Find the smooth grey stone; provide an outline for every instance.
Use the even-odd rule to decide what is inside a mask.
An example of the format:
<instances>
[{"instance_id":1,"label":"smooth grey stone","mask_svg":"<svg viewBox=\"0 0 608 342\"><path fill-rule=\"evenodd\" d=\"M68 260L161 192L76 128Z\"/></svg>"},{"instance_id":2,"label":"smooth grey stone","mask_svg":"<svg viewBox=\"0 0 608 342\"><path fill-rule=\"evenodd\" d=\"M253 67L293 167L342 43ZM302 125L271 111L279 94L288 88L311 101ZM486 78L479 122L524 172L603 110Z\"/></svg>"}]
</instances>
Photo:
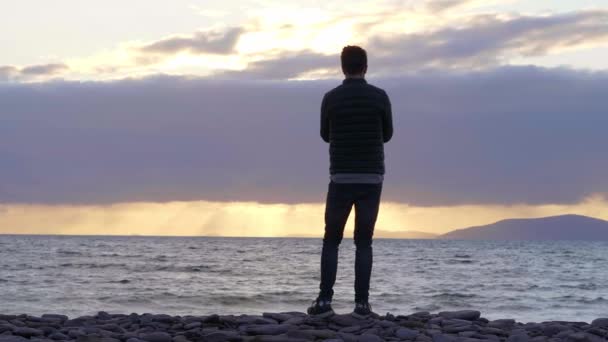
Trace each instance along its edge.
<instances>
[{"instance_id":1,"label":"smooth grey stone","mask_svg":"<svg viewBox=\"0 0 608 342\"><path fill-rule=\"evenodd\" d=\"M21 336L7 335L0 335L0 342L27 342L30 340L26 338Z\"/></svg>"},{"instance_id":2,"label":"smooth grey stone","mask_svg":"<svg viewBox=\"0 0 608 342\"><path fill-rule=\"evenodd\" d=\"M528 342L530 341L530 337L527 335L512 335L507 338L506 342Z\"/></svg>"},{"instance_id":3,"label":"smooth grey stone","mask_svg":"<svg viewBox=\"0 0 608 342\"><path fill-rule=\"evenodd\" d=\"M194 322L184 325L183 328L184 330L188 330L201 327L202 325L202 323L200 322Z\"/></svg>"},{"instance_id":4,"label":"smooth grey stone","mask_svg":"<svg viewBox=\"0 0 608 342\"><path fill-rule=\"evenodd\" d=\"M372 334L366 334L368 333L358 336L357 341L358 342L383 342L383 339L376 335Z\"/></svg>"},{"instance_id":5,"label":"smooth grey stone","mask_svg":"<svg viewBox=\"0 0 608 342\"><path fill-rule=\"evenodd\" d=\"M272 319L280 323L289 319L292 318L292 315L284 313L272 313L264 312L262 315L263 317Z\"/></svg>"},{"instance_id":6,"label":"smooth grey stone","mask_svg":"<svg viewBox=\"0 0 608 342\"><path fill-rule=\"evenodd\" d=\"M360 325L353 325L355 326L350 326L344 327L338 330L341 332L348 333L354 333L358 332L363 329L362 328Z\"/></svg>"},{"instance_id":7,"label":"smooth grey stone","mask_svg":"<svg viewBox=\"0 0 608 342\"><path fill-rule=\"evenodd\" d=\"M384 328L389 328L393 327L398 326L398 324L394 322L385 320L379 320L381 321L377 321L376 325L381 327Z\"/></svg>"},{"instance_id":8,"label":"smooth grey stone","mask_svg":"<svg viewBox=\"0 0 608 342\"><path fill-rule=\"evenodd\" d=\"M345 342L357 342L357 335L351 334L352 333L347 333L339 332L337 336Z\"/></svg>"},{"instance_id":9,"label":"smooth grey stone","mask_svg":"<svg viewBox=\"0 0 608 342\"><path fill-rule=\"evenodd\" d=\"M406 328L400 328L395 332L395 336L401 339L412 339L416 338L419 334L419 332L418 331Z\"/></svg>"},{"instance_id":10,"label":"smooth grey stone","mask_svg":"<svg viewBox=\"0 0 608 342\"><path fill-rule=\"evenodd\" d=\"M85 335L85 334L82 330L78 329L73 329L69 330L67 335L71 338L76 339L78 336Z\"/></svg>"},{"instance_id":11,"label":"smooth grey stone","mask_svg":"<svg viewBox=\"0 0 608 342\"><path fill-rule=\"evenodd\" d=\"M420 334L416 337L415 341L420 342L432 342L432 338L428 336L421 334Z\"/></svg>"},{"instance_id":12,"label":"smooth grey stone","mask_svg":"<svg viewBox=\"0 0 608 342\"><path fill-rule=\"evenodd\" d=\"M450 319L460 319L472 321L477 319L480 318L481 313L479 311L473 310L461 310L459 311L447 311L439 312L439 316L442 317Z\"/></svg>"},{"instance_id":13,"label":"smooth grey stone","mask_svg":"<svg viewBox=\"0 0 608 342\"><path fill-rule=\"evenodd\" d=\"M143 341L137 338L131 337L133 338L129 338L125 341L128 342L143 342Z\"/></svg>"},{"instance_id":14,"label":"smooth grey stone","mask_svg":"<svg viewBox=\"0 0 608 342\"><path fill-rule=\"evenodd\" d=\"M500 341L501 339L501 338L495 335L489 335L477 333L472 337L478 338L483 340Z\"/></svg>"},{"instance_id":15,"label":"smooth grey stone","mask_svg":"<svg viewBox=\"0 0 608 342\"><path fill-rule=\"evenodd\" d=\"M49 338L55 340L66 340L70 338L66 335L60 332L54 332L49 335Z\"/></svg>"},{"instance_id":16,"label":"smooth grey stone","mask_svg":"<svg viewBox=\"0 0 608 342\"><path fill-rule=\"evenodd\" d=\"M342 315L334 315L329 319L333 322L339 325L343 326L347 326L360 325L360 324L365 321L357 318L356 318L349 314L346 314Z\"/></svg>"},{"instance_id":17,"label":"smooth grey stone","mask_svg":"<svg viewBox=\"0 0 608 342\"><path fill-rule=\"evenodd\" d=\"M531 338L530 342L545 342L549 339L547 337L543 336L538 336Z\"/></svg>"},{"instance_id":18,"label":"smooth grey stone","mask_svg":"<svg viewBox=\"0 0 608 342\"><path fill-rule=\"evenodd\" d=\"M211 333L203 336L203 341L210 342L221 342L234 341L238 341L242 339L239 335L239 334L233 331L218 331Z\"/></svg>"},{"instance_id":19,"label":"smooth grey stone","mask_svg":"<svg viewBox=\"0 0 608 342\"><path fill-rule=\"evenodd\" d=\"M148 333L140 334L139 338L146 341L153 342L172 342L172 336L165 332L156 331L158 332L152 332Z\"/></svg>"},{"instance_id":20,"label":"smooth grey stone","mask_svg":"<svg viewBox=\"0 0 608 342\"><path fill-rule=\"evenodd\" d=\"M18 319L14 319L8 322L14 325L15 326L20 327L24 327L27 325L24 322Z\"/></svg>"},{"instance_id":21,"label":"smooth grey stone","mask_svg":"<svg viewBox=\"0 0 608 342\"><path fill-rule=\"evenodd\" d=\"M562 324L557 323L555 324L551 324L543 325L542 327L542 331L543 335L550 337L557 334L562 331L571 329L567 326Z\"/></svg>"},{"instance_id":22,"label":"smooth grey stone","mask_svg":"<svg viewBox=\"0 0 608 342\"><path fill-rule=\"evenodd\" d=\"M303 330L291 330L287 332L287 336L293 338L297 338L310 340L323 339L330 339L335 338L337 334L335 331L324 329L305 329Z\"/></svg>"},{"instance_id":23,"label":"smooth grey stone","mask_svg":"<svg viewBox=\"0 0 608 342\"><path fill-rule=\"evenodd\" d=\"M283 324L284 325L276 324L258 324L254 325L240 326L239 330L243 331L248 334L253 335L278 335L288 333L286 332L290 330L291 326Z\"/></svg>"},{"instance_id":24,"label":"smooth grey stone","mask_svg":"<svg viewBox=\"0 0 608 342\"><path fill-rule=\"evenodd\" d=\"M441 324L442 320L443 322L443 317L436 317L429 319L427 323L432 324Z\"/></svg>"},{"instance_id":25,"label":"smooth grey stone","mask_svg":"<svg viewBox=\"0 0 608 342\"><path fill-rule=\"evenodd\" d=\"M607 327L608 329L608 318L598 318L594 320L593 320L591 324L592 326L597 327Z\"/></svg>"},{"instance_id":26,"label":"smooth grey stone","mask_svg":"<svg viewBox=\"0 0 608 342\"><path fill-rule=\"evenodd\" d=\"M341 339L326 339L321 342L345 342Z\"/></svg>"},{"instance_id":27,"label":"smooth grey stone","mask_svg":"<svg viewBox=\"0 0 608 342\"><path fill-rule=\"evenodd\" d=\"M13 330L13 335L17 335L25 337L39 336L43 335L43 331L42 331L38 329L27 327L18 327L14 329Z\"/></svg>"},{"instance_id":28,"label":"smooth grey stone","mask_svg":"<svg viewBox=\"0 0 608 342\"><path fill-rule=\"evenodd\" d=\"M283 334L281 335L264 335L256 336L254 340L254 341L259 342L308 342L308 340L304 339L294 338L290 338Z\"/></svg>"},{"instance_id":29,"label":"smooth grey stone","mask_svg":"<svg viewBox=\"0 0 608 342\"><path fill-rule=\"evenodd\" d=\"M293 317L289 319L282 322L280 323L283 324L300 325L304 323L305 319L304 317Z\"/></svg>"},{"instance_id":30,"label":"smooth grey stone","mask_svg":"<svg viewBox=\"0 0 608 342\"><path fill-rule=\"evenodd\" d=\"M566 342L585 342L589 340L586 334L582 332L576 332L569 334L567 337L563 338Z\"/></svg>"},{"instance_id":31,"label":"smooth grey stone","mask_svg":"<svg viewBox=\"0 0 608 342\"><path fill-rule=\"evenodd\" d=\"M173 337L173 342L193 342L184 336L180 335L178 335Z\"/></svg>"},{"instance_id":32,"label":"smooth grey stone","mask_svg":"<svg viewBox=\"0 0 608 342\"><path fill-rule=\"evenodd\" d=\"M477 330L476 326L472 325L465 325L459 324L461 325L449 325L442 328L443 332L450 333L457 333L469 331L473 331L473 332L477 331Z\"/></svg>"},{"instance_id":33,"label":"smooth grey stone","mask_svg":"<svg viewBox=\"0 0 608 342\"><path fill-rule=\"evenodd\" d=\"M236 323L240 325L241 324L252 324L250 325L257 324L277 324L279 323L275 320L270 318L266 318L261 316L243 316L236 318Z\"/></svg>"},{"instance_id":34,"label":"smooth grey stone","mask_svg":"<svg viewBox=\"0 0 608 342\"><path fill-rule=\"evenodd\" d=\"M456 342L457 339L455 337L447 335L441 334L434 334L432 337L432 341L435 342Z\"/></svg>"},{"instance_id":35,"label":"smooth grey stone","mask_svg":"<svg viewBox=\"0 0 608 342\"><path fill-rule=\"evenodd\" d=\"M464 331L457 334L461 337L468 338L472 338L478 333L475 331Z\"/></svg>"},{"instance_id":36,"label":"smooth grey stone","mask_svg":"<svg viewBox=\"0 0 608 342\"><path fill-rule=\"evenodd\" d=\"M44 314L40 317L46 320L49 319L53 320L66 321L69 319L67 315L57 314Z\"/></svg>"},{"instance_id":37,"label":"smooth grey stone","mask_svg":"<svg viewBox=\"0 0 608 342\"><path fill-rule=\"evenodd\" d=\"M0 314L0 320L8 321L13 320L17 318L17 315L10 315L4 314Z\"/></svg>"}]
</instances>

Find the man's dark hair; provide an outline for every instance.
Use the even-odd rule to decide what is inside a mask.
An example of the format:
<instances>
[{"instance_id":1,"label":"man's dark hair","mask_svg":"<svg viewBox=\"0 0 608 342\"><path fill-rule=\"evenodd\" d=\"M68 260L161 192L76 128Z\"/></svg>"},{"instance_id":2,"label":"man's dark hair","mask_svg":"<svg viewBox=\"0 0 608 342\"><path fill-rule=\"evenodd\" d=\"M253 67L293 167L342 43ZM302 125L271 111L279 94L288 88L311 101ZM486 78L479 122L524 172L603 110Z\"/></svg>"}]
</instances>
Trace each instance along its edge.
<instances>
[{"instance_id":1,"label":"man's dark hair","mask_svg":"<svg viewBox=\"0 0 608 342\"><path fill-rule=\"evenodd\" d=\"M365 50L358 46L350 46L350 45L343 48L341 55L341 61L342 69L345 74L358 74L362 73L367 66L367 55Z\"/></svg>"}]
</instances>

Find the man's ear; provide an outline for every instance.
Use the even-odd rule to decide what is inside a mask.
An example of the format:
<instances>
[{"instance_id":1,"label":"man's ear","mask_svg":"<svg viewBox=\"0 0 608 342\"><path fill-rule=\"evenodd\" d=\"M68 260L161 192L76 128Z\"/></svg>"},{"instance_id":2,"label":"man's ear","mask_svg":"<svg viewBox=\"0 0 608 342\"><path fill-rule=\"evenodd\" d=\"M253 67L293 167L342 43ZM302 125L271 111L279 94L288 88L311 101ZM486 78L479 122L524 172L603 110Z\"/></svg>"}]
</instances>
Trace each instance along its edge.
<instances>
[{"instance_id":1,"label":"man's ear","mask_svg":"<svg viewBox=\"0 0 608 342\"><path fill-rule=\"evenodd\" d=\"M363 70L362 74L365 75L367 71L367 66L366 64Z\"/></svg>"}]
</instances>

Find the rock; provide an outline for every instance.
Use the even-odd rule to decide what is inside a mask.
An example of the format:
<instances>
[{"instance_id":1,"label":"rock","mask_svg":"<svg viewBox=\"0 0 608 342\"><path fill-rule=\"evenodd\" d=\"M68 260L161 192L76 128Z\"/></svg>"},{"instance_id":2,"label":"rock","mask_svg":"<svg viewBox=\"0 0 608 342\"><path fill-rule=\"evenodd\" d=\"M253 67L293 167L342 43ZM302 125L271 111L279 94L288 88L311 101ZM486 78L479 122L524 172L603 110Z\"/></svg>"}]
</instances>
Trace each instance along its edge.
<instances>
[{"instance_id":1,"label":"rock","mask_svg":"<svg viewBox=\"0 0 608 342\"><path fill-rule=\"evenodd\" d=\"M576 332L568 335L564 340L567 342L585 342L589 340L584 332Z\"/></svg>"},{"instance_id":2,"label":"rock","mask_svg":"<svg viewBox=\"0 0 608 342\"><path fill-rule=\"evenodd\" d=\"M444 318L453 319L461 319L471 321L476 320L481 317L479 316L481 315L479 311L473 310L462 310L458 311L444 311L439 313L439 316Z\"/></svg>"},{"instance_id":3,"label":"rock","mask_svg":"<svg viewBox=\"0 0 608 342\"><path fill-rule=\"evenodd\" d=\"M191 341L183 335L178 335L173 337L173 342L193 342Z\"/></svg>"},{"instance_id":4,"label":"rock","mask_svg":"<svg viewBox=\"0 0 608 342\"><path fill-rule=\"evenodd\" d=\"M125 341L128 342L143 342L143 341L137 338L131 337L133 338L129 338Z\"/></svg>"},{"instance_id":5,"label":"rock","mask_svg":"<svg viewBox=\"0 0 608 342\"><path fill-rule=\"evenodd\" d=\"M383 339L376 335L366 333L361 335L357 338L357 342L383 342Z\"/></svg>"},{"instance_id":6,"label":"rock","mask_svg":"<svg viewBox=\"0 0 608 342\"><path fill-rule=\"evenodd\" d=\"M365 320L363 320L356 318L349 314L340 315L336 314L331 317L330 320L335 323L342 326L348 326L359 325Z\"/></svg>"},{"instance_id":7,"label":"rock","mask_svg":"<svg viewBox=\"0 0 608 342\"><path fill-rule=\"evenodd\" d=\"M455 337L447 335L441 334L434 334L432 337L432 341L435 342L456 342L457 340Z\"/></svg>"},{"instance_id":8,"label":"rock","mask_svg":"<svg viewBox=\"0 0 608 342\"><path fill-rule=\"evenodd\" d=\"M172 337L168 333L164 332L157 331L157 332L144 333L139 335L139 338L146 341L151 342L172 342Z\"/></svg>"},{"instance_id":9,"label":"rock","mask_svg":"<svg viewBox=\"0 0 608 342\"><path fill-rule=\"evenodd\" d=\"M336 332L331 330L323 329L319 330L309 329L303 330L291 330L287 332L287 336L291 338L303 339L307 340L326 339L331 339L336 337Z\"/></svg>"},{"instance_id":10,"label":"rock","mask_svg":"<svg viewBox=\"0 0 608 342\"><path fill-rule=\"evenodd\" d=\"M200 322L193 322L185 325L182 327L186 330L188 330L201 327L202 325L202 323Z\"/></svg>"},{"instance_id":11,"label":"rock","mask_svg":"<svg viewBox=\"0 0 608 342\"><path fill-rule=\"evenodd\" d=\"M530 341L530 337L524 332L518 332L514 334L512 334L507 338L506 342L528 342Z\"/></svg>"},{"instance_id":12,"label":"rock","mask_svg":"<svg viewBox=\"0 0 608 342\"><path fill-rule=\"evenodd\" d=\"M304 317L292 317L280 323L283 324L300 325L304 323L305 319Z\"/></svg>"},{"instance_id":13,"label":"rock","mask_svg":"<svg viewBox=\"0 0 608 342\"><path fill-rule=\"evenodd\" d=\"M309 340L294 338L290 338L287 336L283 334L284 335L266 335L256 336L253 340L253 341L260 342L306 342Z\"/></svg>"},{"instance_id":14,"label":"rock","mask_svg":"<svg viewBox=\"0 0 608 342\"><path fill-rule=\"evenodd\" d=\"M273 320L280 323L289 319L292 318L292 315L285 313L268 313L266 312L262 314L263 317L272 319Z\"/></svg>"},{"instance_id":15,"label":"rock","mask_svg":"<svg viewBox=\"0 0 608 342\"><path fill-rule=\"evenodd\" d=\"M488 322L488 327L493 328L503 329L513 327L511 326L515 325L515 320L513 319L498 319Z\"/></svg>"},{"instance_id":16,"label":"rock","mask_svg":"<svg viewBox=\"0 0 608 342\"><path fill-rule=\"evenodd\" d=\"M68 340L69 338L67 335L63 334L60 332L54 332L47 336L51 339L54 340Z\"/></svg>"},{"instance_id":17,"label":"rock","mask_svg":"<svg viewBox=\"0 0 608 342\"><path fill-rule=\"evenodd\" d=\"M220 342L235 341L239 341L243 339L239 336L239 334L233 331L217 331L203 336L203 341L210 342Z\"/></svg>"},{"instance_id":18,"label":"rock","mask_svg":"<svg viewBox=\"0 0 608 342\"><path fill-rule=\"evenodd\" d=\"M595 327L603 327L608 328L608 318L599 318L592 321L591 325Z\"/></svg>"},{"instance_id":19,"label":"rock","mask_svg":"<svg viewBox=\"0 0 608 342\"><path fill-rule=\"evenodd\" d=\"M251 325L256 324L279 324L276 320L259 316L249 316L243 315L245 316L241 316L236 319L236 323L240 325L243 324Z\"/></svg>"},{"instance_id":20,"label":"rock","mask_svg":"<svg viewBox=\"0 0 608 342\"><path fill-rule=\"evenodd\" d=\"M30 340L26 338L21 336L7 335L0 335L0 342L29 342Z\"/></svg>"},{"instance_id":21,"label":"rock","mask_svg":"<svg viewBox=\"0 0 608 342\"><path fill-rule=\"evenodd\" d=\"M69 319L68 316L59 314L44 314L40 317L46 320L55 320L63 322L68 320Z\"/></svg>"},{"instance_id":22,"label":"rock","mask_svg":"<svg viewBox=\"0 0 608 342\"><path fill-rule=\"evenodd\" d=\"M290 330L291 326L283 324L282 325L278 324L257 324L253 325L240 326L239 329L247 334L252 335L278 335L288 333L286 332Z\"/></svg>"},{"instance_id":23,"label":"rock","mask_svg":"<svg viewBox=\"0 0 608 342\"><path fill-rule=\"evenodd\" d=\"M26 327L18 327L14 329L13 330L13 334L16 335L24 337L41 336L43 335L43 331L42 331L38 329Z\"/></svg>"},{"instance_id":24,"label":"rock","mask_svg":"<svg viewBox=\"0 0 608 342\"><path fill-rule=\"evenodd\" d=\"M419 334L419 332L415 330L404 328L400 328L395 332L395 336L401 339L415 339Z\"/></svg>"},{"instance_id":25,"label":"rock","mask_svg":"<svg viewBox=\"0 0 608 342\"><path fill-rule=\"evenodd\" d=\"M568 330L571 329L567 326L563 324L555 323L550 323L542 326L542 332L545 336L552 337L552 336L557 334L562 331Z\"/></svg>"},{"instance_id":26,"label":"rock","mask_svg":"<svg viewBox=\"0 0 608 342\"><path fill-rule=\"evenodd\" d=\"M357 342L357 336L353 334L349 333L338 332L338 337L344 341L345 342Z\"/></svg>"}]
</instances>

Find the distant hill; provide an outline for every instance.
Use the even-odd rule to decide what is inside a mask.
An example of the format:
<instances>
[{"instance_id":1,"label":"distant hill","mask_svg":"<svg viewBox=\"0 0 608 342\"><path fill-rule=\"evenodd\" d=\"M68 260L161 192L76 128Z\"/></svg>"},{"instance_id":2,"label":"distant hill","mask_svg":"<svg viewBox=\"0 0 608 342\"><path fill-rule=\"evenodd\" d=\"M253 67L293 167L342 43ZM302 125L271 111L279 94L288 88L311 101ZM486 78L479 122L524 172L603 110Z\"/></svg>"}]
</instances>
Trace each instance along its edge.
<instances>
[{"instance_id":1,"label":"distant hill","mask_svg":"<svg viewBox=\"0 0 608 342\"><path fill-rule=\"evenodd\" d=\"M529 219L507 219L492 224L455 230L437 237L440 239L494 240L608 240L608 221L598 219L579 215L563 215L549 217Z\"/></svg>"}]
</instances>

